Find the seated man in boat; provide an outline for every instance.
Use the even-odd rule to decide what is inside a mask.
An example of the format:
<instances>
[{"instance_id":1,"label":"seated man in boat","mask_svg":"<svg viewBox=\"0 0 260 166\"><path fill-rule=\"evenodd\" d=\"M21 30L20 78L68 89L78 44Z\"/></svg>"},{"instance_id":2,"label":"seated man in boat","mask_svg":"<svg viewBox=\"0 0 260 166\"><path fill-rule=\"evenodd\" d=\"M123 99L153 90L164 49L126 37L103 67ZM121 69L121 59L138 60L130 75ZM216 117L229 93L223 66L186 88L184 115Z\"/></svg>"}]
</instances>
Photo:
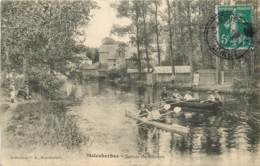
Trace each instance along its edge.
<instances>
[{"instance_id":1,"label":"seated man in boat","mask_svg":"<svg viewBox=\"0 0 260 166\"><path fill-rule=\"evenodd\" d=\"M143 118L143 117L147 117L150 112L149 111L146 107L145 104L141 104L141 106L139 112L139 116Z\"/></svg>"},{"instance_id":2,"label":"seated man in boat","mask_svg":"<svg viewBox=\"0 0 260 166\"><path fill-rule=\"evenodd\" d=\"M160 99L164 101L167 100L168 96L167 90L166 87L163 87L163 89L161 93Z\"/></svg>"},{"instance_id":3,"label":"seated man in boat","mask_svg":"<svg viewBox=\"0 0 260 166\"><path fill-rule=\"evenodd\" d=\"M193 100L194 98L191 94L190 90L189 92L188 90L186 94L185 94L183 99L187 101Z\"/></svg>"},{"instance_id":4,"label":"seated man in boat","mask_svg":"<svg viewBox=\"0 0 260 166\"><path fill-rule=\"evenodd\" d=\"M174 91L172 95L172 98L176 100L182 100L183 98L183 96L179 94L178 90L176 89L174 89Z\"/></svg>"},{"instance_id":5,"label":"seated man in boat","mask_svg":"<svg viewBox=\"0 0 260 166\"><path fill-rule=\"evenodd\" d=\"M217 90L214 91L215 101L222 102L223 98L222 100L222 97Z\"/></svg>"},{"instance_id":6,"label":"seated man in boat","mask_svg":"<svg viewBox=\"0 0 260 166\"><path fill-rule=\"evenodd\" d=\"M213 93L211 92L213 91L208 91L208 96L206 101L211 102L215 102L215 97Z\"/></svg>"}]
</instances>

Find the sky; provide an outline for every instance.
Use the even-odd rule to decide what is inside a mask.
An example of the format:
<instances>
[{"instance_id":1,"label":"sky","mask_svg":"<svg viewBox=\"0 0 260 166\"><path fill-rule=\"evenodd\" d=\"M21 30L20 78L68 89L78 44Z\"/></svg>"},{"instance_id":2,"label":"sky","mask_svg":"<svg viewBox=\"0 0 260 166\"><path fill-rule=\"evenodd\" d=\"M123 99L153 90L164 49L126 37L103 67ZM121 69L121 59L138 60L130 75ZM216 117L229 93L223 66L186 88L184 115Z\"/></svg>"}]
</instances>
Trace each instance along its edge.
<instances>
[{"instance_id":1,"label":"sky","mask_svg":"<svg viewBox=\"0 0 260 166\"><path fill-rule=\"evenodd\" d=\"M99 47L101 44L102 39L105 37L111 37L117 40L123 41L127 41L129 39L126 37L120 38L114 35L111 35L110 32L113 25L114 24L124 25L129 23L129 19L120 19L116 17L116 10L113 9L110 5L110 3L116 1L114 0L96 0L98 4L100 7L100 9L97 9L92 12L94 15L92 19L89 23L85 30L86 36L86 40L84 44L91 47Z\"/></svg>"}]
</instances>

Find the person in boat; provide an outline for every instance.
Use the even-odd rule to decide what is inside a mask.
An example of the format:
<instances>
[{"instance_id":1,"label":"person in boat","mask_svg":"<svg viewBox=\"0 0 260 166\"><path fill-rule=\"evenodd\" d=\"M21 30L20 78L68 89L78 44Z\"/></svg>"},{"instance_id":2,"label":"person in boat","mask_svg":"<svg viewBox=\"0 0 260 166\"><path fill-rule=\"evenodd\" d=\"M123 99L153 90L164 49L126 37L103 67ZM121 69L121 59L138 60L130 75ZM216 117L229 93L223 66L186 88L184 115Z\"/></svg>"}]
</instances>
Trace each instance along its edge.
<instances>
[{"instance_id":1,"label":"person in boat","mask_svg":"<svg viewBox=\"0 0 260 166\"><path fill-rule=\"evenodd\" d=\"M12 83L10 86L11 91L10 92L10 102L13 103L15 102L15 99L16 93L14 84Z\"/></svg>"},{"instance_id":2,"label":"person in boat","mask_svg":"<svg viewBox=\"0 0 260 166\"><path fill-rule=\"evenodd\" d=\"M213 93L211 92L213 91L208 91L208 96L206 101L211 102L215 102L215 97Z\"/></svg>"},{"instance_id":3,"label":"person in boat","mask_svg":"<svg viewBox=\"0 0 260 166\"><path fill-rule=\"evenodd\" d=\"M222 102L222 99L223 101L221 94L220 96L219 91L216 90L214 91L215 101Z\"/></svg>"},{"instance_id":4,"label":"person in boat","mask_svg":"<svg viewBox=\"0 0 260 166\"><path fill-rule=\"evenodd\" d=\"M187 91L187 93L185 94L183 99L187 101L192 100L194 99L192 95L191 96L191 91Z\"/></svg>"},{"instance_id":5,"label":"person in boat","mask_svg":"<svg viewBox=\"0 0 260 166\"><path fill-rule=\"evenodd\" d=\"M183 96L179 93L177 89L174 89L174 92L172 94L172 98L176 100L182 100L183 98Z\"/></svg>"},{"instance_id":6,"label":"person in boat","mask_svg":"<svg viewBox=\"0 0 260 166\"><path fill-rule=\"evenodd\" d=\"M150 112L149 111L146 107L145 104L141 104L141 106L139 112L139 116L142 117L147 117Z\"/></svg>"},{"instance_id":7,"label":"person in boat","mask_svg":"<svg viewBox=\"0 0 260 166\"><path fill-rule=\"evenodd\" d=\"M164 101L167 100L168 96L167 90L166 87L163 87L163 89L161 93L160 99Z\"/></svg>"},{"instance_id":8,"label":"person in boat","mask_svg":"<svg viewBox=\"0 0 260 166\"><path fill-rule=\"evenodd\" d=\"M173 73L171 76L171 80L173 86L175 82L175 74Z\"/></svg>"}]
</instances>

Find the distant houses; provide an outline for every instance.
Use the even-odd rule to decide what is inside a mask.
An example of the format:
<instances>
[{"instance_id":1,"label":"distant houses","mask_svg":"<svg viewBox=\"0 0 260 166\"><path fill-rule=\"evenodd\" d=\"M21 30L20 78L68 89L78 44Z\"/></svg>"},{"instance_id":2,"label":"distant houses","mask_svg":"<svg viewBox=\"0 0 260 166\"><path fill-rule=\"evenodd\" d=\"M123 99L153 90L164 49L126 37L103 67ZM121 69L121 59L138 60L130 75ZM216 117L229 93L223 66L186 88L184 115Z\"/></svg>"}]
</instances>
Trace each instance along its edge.
<instances>
[{"instance_id":1,"label":"distant houses","mask_svg":"<svg viewBox=\"0 0 260 166\"><path fill-rule=\"evenodd\" d=\"M104 66L106 66L108 70L114 69L118 69L124 66L125 66L125 47L127 46L122 43L110 39L106 39L102 44L99 49L99 63ZM108 40L110 41L107 41Z\"/></svg>"},{"instance_id":2,"label":"distant houses","mask_svg":"<svg viewBox=\"0 0 260 166\"><path fill-rule=\"evenodd\" d=\"M83 79L86 79L92 77L99 77L99 73L98 68L99 70L99 65L98 63L92 64L87 64L85 63L80 65L80 70L82 74Z\"/></svg>"},{"instance_id":3,"label":"distant houses","mask_svg":"<svg viewBox=\"0 0 260 166\"><path fill-rule=\"evenodd\" d=\"M159 83L163 82L167 82L171 81L172 69L172 67L170 66L157 66L155 67L154 68L154 77L155 81Z\"/></svg>"},{"instance_id":4,"label":"distant houses","mask_svg":"<svg viewBox=\"0 0 260 166\"><path fill-rule=\"evenodd\" d=\"M154 76L154 82L159 83L167 82L171 81L172 71L172 67L170 66L157 66L155 67L153 72ZM187 83L191 83L191 78L190 74L191 74L190 66L184 65L180 65L182 66L174 66L175 74L175 83L181 83L179 84Z\"/></svg>"},{"instance_id":5,"label":"distant houses","mask_svg":"<svg viewBox=\"0 0 260 166\"><path fill-rule=\"evenodd\" d=\"M147 63L145 53L141 47L140 51L141 55L140 59L138 59L136 47L120 42L114 40L110 38L105 38L99 48L95 50L98 56L98 62L94 63L91 61L96 58L89 59L85 54L79 54L75 55L80 61L79 69L84 79L94 77L98 78L103 77L110 78L113 73L118 73L119 77L126 77L130 80L137 82L144 82L149 85L152 85L158 83L163 83L170 82L172 78L172 66L170 66L169 60L166 59L166 51L161 49L161 61L161 65L158 64L157 51L154 46L150 49L149 56L150 68L150 72L147 72ZM225 84L233 84L236 79L235 75L239 75L239 73L235 73L229 70L223 70L217 75L216 69L208 68L198 67L192 71L191 66L187 65L174 65L175 79L175 83L181 85L187 84L196 86L199 85L213 85L218 83ZM68 64L69 67L73 69L79 67L74 64ZM138 70L139 60L141 61L141 71ZM176 63L177 64L187 64L185 63ZM222 79L218 79L219 76Z\"/></svg>"}]
</instances>

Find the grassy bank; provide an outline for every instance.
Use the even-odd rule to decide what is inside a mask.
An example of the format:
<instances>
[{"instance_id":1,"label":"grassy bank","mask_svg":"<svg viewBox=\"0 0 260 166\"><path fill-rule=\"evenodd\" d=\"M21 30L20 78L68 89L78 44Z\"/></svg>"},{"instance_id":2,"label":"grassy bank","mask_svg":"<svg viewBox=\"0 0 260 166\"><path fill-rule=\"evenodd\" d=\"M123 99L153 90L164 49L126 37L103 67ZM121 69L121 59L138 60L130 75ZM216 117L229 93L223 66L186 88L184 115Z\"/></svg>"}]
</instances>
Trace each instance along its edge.
<instances>
[{"instance_id":1,"label":"grassy bank","mask_svg":"<svg viewBox=\"0 0 260 166\"><path fill-rule=\"evenodd\" d=\"M80 132L74 117L66 113L70 110L62 103L51 103L47 102L34 103L18 104L16 108L13 110L12 115L9 121L6 129L6 133L7 139L10 144L10 146L18 148L30 146L40 146L45 145L56 146L60 146L65 147L69 149L80 146L81 144L85 144L88 138Z\"/></svg>"}]
</instances>

